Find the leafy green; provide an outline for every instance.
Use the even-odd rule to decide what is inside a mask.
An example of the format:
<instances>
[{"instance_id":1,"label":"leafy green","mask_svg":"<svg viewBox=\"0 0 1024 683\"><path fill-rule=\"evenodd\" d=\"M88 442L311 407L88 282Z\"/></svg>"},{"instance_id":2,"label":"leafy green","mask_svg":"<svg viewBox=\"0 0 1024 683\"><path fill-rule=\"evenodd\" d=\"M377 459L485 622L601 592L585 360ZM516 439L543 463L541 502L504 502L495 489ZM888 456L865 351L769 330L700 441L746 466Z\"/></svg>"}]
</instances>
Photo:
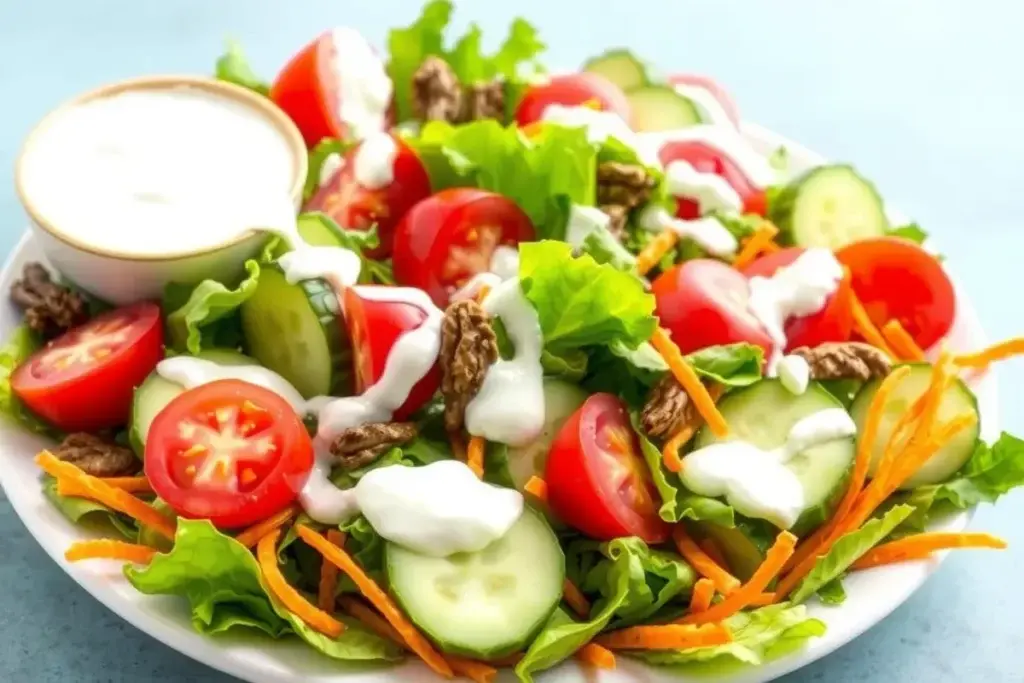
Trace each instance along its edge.
<instances>
[{"instance_id":1,"label":"leafy green","mask_svg":"<svg viewBox=\"0 0 1024 683\"><path fill-rule=\"evenodd\" d=\"M226 47L226 52L216 61L215 75L218 80L225 81L246 88L264 96L269 96L269 84L258 77L252 69L239 43L234 40L228 40Z\"/></svg>"},{"instance_id":2,"label":"leafy green","mask_svg":"<svg viewBox=\"0 0 1024 683\"><path fill-rule=\"evenodd\" d=\"M326 213L315 211L301 213L297 219L297 229L301 237L309 244L315 246L336 246L344 248L359 255L361 267L358 280L358 284L376 284L393 285L395 281L390 261L380 261L369 257L366 252L381 246L376 225L367 230L345 229ZM279 256L284 250L282 249L274 254Z\"/></svg>"},{"instance_id":3,"label":"leafy green","mask_svg":"<svg viewBox=\"0 0 1024 683\"><path fill-rule=\"evenodd\" d=\"M745 343L711 346L692 353L685 357L698 375L729 387L738 387L749 386L762 378L763 352L761 347Z\"/></svg>"},{"instance_id":4,"label":"leafy green","mask_svg":"<svg viewBox=\"0 0 1024 683\"><path fill-rule=\"evenodd\" d=\"M322 138L308 153L308 170L303 192L303 202L308 201L319 189L321 185L321 177L325 161L334 154L344 157L352 145L335 138Z\"/></svg>"},{"instance_id":5,"label":"leafy green","mask_svg":"<svg viewBox=\"0 0 1024 683\"><path fill-rule=\"evenodd\" d=\"M882 517L869 520L862 527L839 538L826 555L818 559L813 568L791 594L790 599L795 604L801 603L829 583L838 578L859 558L890 535L914 510L910 505L897 505L888 510Z\"/></svg>"},{"instance_id":6,"label":"leafy green","mask_svg":"<svg viewBox=\"0 0 1024 683\"><path fill-rule=\"evenodd\" d=\"M890 236L898 237L912 241L920 245L928 239L928 233L923 230L917 223L912 222L905 225L893 227L889 228L887 234Z\"/></svg>"},{"instance_id":7,"label":"leafy green","mask_svg":"<svg viewBox=\"0 0 1024 683\"><path fill-rule=\"evenodd\" d=\"M636 257L623 246L621 242L617 239L607 230L595 230L586 235L580 247L580 251L591 256L598 264L607 264L621 271L632 272L636 264Z\"/></svg>"},{"instance_id":8,"label":"leafy green","mask_svg":"<svg viewBox=\"0 0 1024 683\"><path fill-rule=\"evenodd\" d=\"M827 605L834 606L842 604L846 599L846 593L840 577L824 585L818 590L817 594L822 603Z\"/></svg>"},{"instance_id":9,"label":"leafy green","mask_svg":"<svg viewBox=\"0 0 1024 683\"><path fill-rule=\"evenodd\" d=\"M585 375L588 369L589 359L587 353L582 349L570 349L556 355L547 350L542 351L541 362L545 376L555 378L574 383L579 382Z\"/></svg>"},{"instance_id":10,"label":"leafy green","mask_svg":"<svg viewBox=\"0 0 1024 683\"><path fill-rule=\"evenodd\" d=\"M237 286L229 286L212 279L204 280L191 289L174 283L169 284L165 291L163 307L167 317L166 323L169 337L169 346L175 351L196 354L205 348L221 347L225 348L236 347L241 343L240 322L235 315L238 309L257 289L261 265L255 260L250 259L245 262L246 275ZM181 301L184 294L188 298Z\"/></svg>"},{"instance_id":11,"label":"leafy green","mask_svg":"<svg viewBox=\"0 0 1024 683\"><path fill-rule=\"evenodd\" d=\"M56 438L60 436L59 431L44 422L30 411L13 392L10 382L10 378L13 372L36 351L42 346L42 341L27 325L21 324L12 331L6 342L0 349L0 415L29 431Z\"/></svg>"},{"instance_id":12,"label":"leafy green","mask_svg":"<svg viewBox=\"0 0 1024 683\"><path fill-rule=\"evenodd\" d=\"M43 493L52 504L72 523L88 525L95 523L112 527L130 541L137 541L139 534L139 528L135 521L121 514L100 503L84 498L69 496L63 496L57 492L57 482L55 478L47 475L42 478L42 487Z\"/></svg>"}]
</instances>

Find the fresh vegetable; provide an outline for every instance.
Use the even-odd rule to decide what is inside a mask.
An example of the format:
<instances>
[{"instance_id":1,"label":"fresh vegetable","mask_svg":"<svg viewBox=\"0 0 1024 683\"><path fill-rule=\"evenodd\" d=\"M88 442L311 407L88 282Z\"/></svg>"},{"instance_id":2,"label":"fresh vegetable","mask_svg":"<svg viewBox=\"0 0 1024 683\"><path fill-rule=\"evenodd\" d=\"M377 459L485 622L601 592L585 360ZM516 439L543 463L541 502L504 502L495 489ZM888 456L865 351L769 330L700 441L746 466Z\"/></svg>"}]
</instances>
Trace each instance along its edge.
<instances>
[{"instance_id":1,"label":"fresh vegetable","mask_svg":"<svg viewBox=\"0 0 1024 683\"><path fill-rule=\"evenodd\" d=\"M652 343L665 360L675 379L686 392L697 411L704 420L710 432L721 438L730 431L724 417L715 405L715 399L700 379L692 366L682 355L679 349L662 327L657 327L652 336Z\"/></svg>"},{"instance_id":2,"label":"fresh vegetable","mask_svg":"<svg viewBox=\"0 0 1024 683\"><path fill-rule=\"evenodd\" d=\"M121 560L138 564L148 564L156 553L155 549L142 545L113 540L99 539L100 540L81 541L74 543L63 555L68 562L74 562L92 559L108 559Z\"/></svg>"},{"instance_id":3,"label":"fresh vegetable","mask_svg":"<svg viewBox=\"0 0 1024 683\"><path fill-rule=\"evenodd\" d=\"M640 86L626 94L631 114L630 123L634 130L641 132L658 132L688 127L701 123L701 115L694 103L671 87L658 85Z\"/></svg>"},{"instance_id":4,"label":"fresh vegetable","mask_svg":"<svg viewBox=\"0 0 1024 683\"><path fill-rule=\"evenodd\" d=\"M725 179L737 194L742 203L742 213L764 215L764 192L753 183L733 160L719 149L698 141L676 141L670 140L661 146L658 155L662 164L666 166L677 161L684 161L700 172L715 174ZM693 198L679 197L677 201L677 217L688 220L702 216L701 205Z\"/></svg>"},{"instance_id":5,"label":"fresh vegetable","mask_svg":"<svg viewBox=\"0 0 1024 683\"><path fill-rule=\"evenodd\" d=\"M647 67L628 49L612 49L584 63L583 71L599 75L626 92L648 84Z\"/></svg>"},{"instance_id":6,"label":"fresh vegetable","mask_svg":"<svg viewBox=\"0 0 1024 683\"><path fill-rule=\"evenodd\" d=\"M852 569L861 570L912 559L924 559L930 557L933 552L950 549L967 548L1005 549L1008 545L1003 540L984 533L952 533L934 532L910 536L875 547L854 563Z\"/></svg>"},{"instance_id":7,"label":"fresh vegetable","mask_svg":"<svg viewBox=\"0 0 1024 683\"><path fill-rule=\"evenodd\" d=\"M30 411L16 395L11 384L12 376L16 369L25 363L28 358L42 346L41 339L24 323L14 329L0 350L0 415L31 432L42 434L53 434L55 430Z\"/></svg>"},{"instance_id":8,"label":"fresh vegetable","mask_svg":"<svg viewBox=\"0 0 1024 683\"><path fill-rule=\"evenodd\" d=\"M220 80L235 84L265 96L269 95L269 85L260 79L253 71L239 43L233 40L228 40L226 52L216 61L215 77Z\"/></svg>"},{"instance_id":9,"label":"fresh vegetable","mask_svg":"<svg viewBox=\"0 0 1024 683\"><path fill-rule=\"evenodd\" d=\"M278 568L278 558L276 548L279 531L275 530L262 537L258 543L257 554L263 580L272 595L290 611L295 614L312 628L329 637L336 638L344 631L344 625L326 613L310 605L300 593L289 584Z\"/></svg>"},{"instance_id":10,"label":"fresh vegetable","mask_svg":"<svg viewBox=\"0 0 1024 683\"><path fill-rule=\"evenodd\" d=\"M728 569L722 566L709 556L700 547L686 531L683 525L678 525L673 531L673 539L680 553L700 575L707 578L715 590L724 595L728 595L739 588L741 584L739 580L729 573Z\"/></svg>"},{"instance_id":11,"label":"fresh vegetable","mask_svg":"<svg viewBox=\"0 0 1024 683\"><path fill-rule=\"evenodd\" d=\"M765 559L765 555L772 542L773 527L762 520L752 520L735 515L733 526L726 526L710 521L696 521L687 523L687 529L692 530L695 539L703 539L700 548L710 556L705 544L709 541L713 543L712 548L722 556L721 561L714 561L721 566L727 566L737 579L744 581L749 579Z\"/></svg>"},{"instance_id":12,"label":"fresh vegetable","mask_svg":"<svg viewBox=\"0 0 1024 683\"><path fill-rule=\"evenodd\" d=\"M740 127L740 118L738 108L734 101L727 91L715 80L703 75L676 73L668 76L667 80L671 84L677 86L694 86L707 91L715 98L725 111L735 126Z\"/></svg>"},{"instance_id":13,"label":"fresh vegetable","mask_svg":"<svg viewBox=\"0 0 1024 683\"><path fill-rule=\"evenodd\" d=\"M545 82L531 86L523 95L516 111L515 118L519 126L524 126L543 119L545 109L554 104L569 107L584 105L616 114L628 122L631 121L631 104L626 95L613 83L601 75L586 72L552 77Z\"/></svg>"},{"instance_id":14,"label":"fresh vegetable","mask_svg":"<svg viewBox=\"0 0 1024 683\"><path fill-rule=\"evenodd\" d=\"M509 472L516 489L524 490L529 481L536 476L543 474L551 446L562 426L587 399L588 394L573 384L549 378L544 381L545 421L541 433L535 440L523 446L509 448L508 457Z\"/></svg>"}]
</instances>

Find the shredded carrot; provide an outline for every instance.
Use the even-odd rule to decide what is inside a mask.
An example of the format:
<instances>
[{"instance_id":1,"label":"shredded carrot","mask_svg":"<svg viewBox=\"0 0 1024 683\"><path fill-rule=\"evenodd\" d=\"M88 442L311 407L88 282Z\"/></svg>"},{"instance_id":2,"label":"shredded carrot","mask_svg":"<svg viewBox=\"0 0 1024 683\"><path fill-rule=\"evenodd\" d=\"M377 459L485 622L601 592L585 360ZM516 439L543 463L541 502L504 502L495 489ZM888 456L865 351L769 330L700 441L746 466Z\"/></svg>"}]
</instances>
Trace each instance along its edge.
<instances>
[{"instance_id":1,"label":"shredded carrot","mask_svg":"<svg viewBox=\"0 0 1024 683\"><path fill-rule=\"evenodd\" d=\"M338 568L330 562L324 561L321 564L320 582L318 588L318 607L329 615L333 615L335 606L339 572ZM329 529L326 534L327 540L338 547L343 547L345 538L344 534L339 529Z\"/></svg>"},{"instance_id":2,"label":"shredded carrot","mask_svg":"<svg viewBox=\"0 0 1024 683\"><path fill-rule=\"evenodd\" d=\"M613 650L677 650L726 644L732 641L732 634L723 623L708 623L700 625L677 624L633 626L598 636L595 640L598 644Z\"/></svg>"},{"instance_id":3,"label":"shredded carrot","mask_svg":"<svg viewBox=\"0 0 1024 683\"><path fill-rule=\"evenodd\" d=\"M961 355L955 358L956 364L962 367L979 368L984 368L994 362L1001 361L1016 355L1024 354L1024 338L1015 338L994 345L973 353Z\"/></svg>"},{"instance_id":4,"label":"shredded carrot","mask_svg":"<svg viewBox=\"0 0 1024 683\"><path fill-rule=\"evenodd\" d=\"M701 612L684 616L676 623L693 624L703 624L721 621L747 607L762 594L770 583L779 573L793 552L797 541L796 537L789 532L783 531L777 537L775 542L766 554L765 559L747 582L727 596L720 602Z\"/></svg>"},{"instance_id":5,"label":"shredded carrot","mask_svg":"<svg viewBox=\"0 0 1024 683\"><path fill-rule=\"evenodd\" d=\"M771 254L776 253L782 250L782 248L776 242L772 241L763 246L762 250L762 254Z\"/></svg>"},{"instance_id":6,"label":"shredded carrot","mask_svg":"<svg viewBox=\"0 0 1024 683\"><path fill-rule=\"evenodd\" d=\"M1008 546L1002 539L983 533L959 533L931 532L910 536L878 546L869 551L854 563L853 569L865 569L881 565L929 556L933 552L940 550L963 548L994 549L1004 549Z\"/></svg>"},{"instance_id":7,"label":"shredded carrot","mask_svg":"<svg viewBox=\"0 0 1024 683\"><path fill-rule=\"evenodd\" d=\"M696 408L711 430L717 437L725 437L728 433L728 426L724 418L715 405L715 401L676 345L665 330L659 326L654 332L651 341L654 346L660 353Z\"/></svg>"},{"instance_id":8,"label":"shredded carrot","mask_svg":"<svg viewBox=\"0 0 1024 683\"><path fill-rule=\"evenodd\" d=\"M711 580L718 592L727 595L740 588L741 583L737 578L707 555L687 533L683 525L679 524L673 529L673 539L681 555L694 569L698 574Z\"/></svg>"},{"instance_id":9,"label":"shredded carrot","mask_svg":"<svg viewBox=\"0 0 1024 683\"><path fill-rule=\"evenodd\" d=\"M849 297L853 315L854 329L864 338L866 342L878 348L883 351L891 358L895 358L896 356L875 324L871 319L859 298L851 289Z\"/></svg>"},{"instance_id":10,"label":"shredded carrot","mask_svg":"<svg viewBox=\"0 0 1024 683\"><path fill-rule=\"evenodd\" d=\"M34 461L46 472L57 479L58 483L63 479L75 481L82 489L84 496L101 503L110 508L134 518L144 525L150 527L173 540L175 532L175 521L150 505L136 498L126 491L110 486L98 478L88 475L72 464L60 460L47 451L42 451Z\"/></svg>"},{"instance_id":11,"label":"shredded carrot","mask_svg":"<svg viewBox=\"0 0 1024 683\"><path fill-rule=\"evenodd\" d=\"M699 541L698 545L716 564L724 568L730 566L720 548L712 538L709 537Z\"/></svg>"},{"instance_id":12,"label":"shredded carrot","mask_svg":"<svg viewBox=\"0 0 1024 683\"><path fill-rule=\"evenodd\" d=\"M547 502L547 485L545 481L539 477L532 475L524 487L525 491L541 502Z\"/></svg>"},{"instance_id":13,"label":"shredded carrot","mask_svg":"<svg viewBox=\"0 0 1024 683\"><path fill-rule=\"evenodd\" d=\"M750 602L749 607L760 607L773 604L776 600L776 592L763 592L757 596Z\"/></svg>"},{"instance_id":14,"label":"shredded carrot","mask_svg":"<svg viewBox=\"0 0 1024 683\"><path fill-rule=\"evenodd\" d=\"M472 436L469 441L467 452L467 465L479 478L483 478L484 470L484 455L486 444L484 437Z\"/></svg>"},{"instance_id":15,"label":"shredded carrot","mask_svg":"<svg viewBox=\"0 0 1024 683\"><path fill-rule=\"evenodd\" d=\"M565 601L573 610L579 616L585 618L589 616L591 607L589 602L585 596L575 584L570 579L566 578L563 585L563 597Z\"/></svg>"},{"instance_id":16,"label":"shredded carrot","mask_svg":"<svg viewBox=\"0 0 1024 683\"><path fill-rule=\"evenodd\" d=\"M678 233L671 229L665 229L645 245L643 249L638 253L635 264L636 272L640 275L644 275L657 265L666 253L675 246L679 238Z\"/></svg>"},{"instance_id":17,"label":"shredded carrot","mask_svg":"<svg viewBox=\"0 0 1024 683\"><path fill-rule=\"evenodd\" d=\"M148 546L107 539L99 540L80 541L71 545L65 553L65 559L70 562L93 559L106 559L123 560L139 564L148 564L158 551Z\"/></svg>"},{"instance_id":18,"label":"shredded carrot","mask_svg":"<svg viewBox=\"0 0 1024 683\"><path fill-rule=\"evenodd\" d=\"M674 473L680 472L682 468L682 461L679 452L693 436L695 429L693 426L687 425L681 429L666 442L662 452L662 456L663 463L667 470Z\"/></svg>"},{"instance_id":19,"label":"shredded carrot","mask_svg":"<svg viewBox=\"0 0 1024 683\"><path fill-rule=\"evenodd\" d=\"M257 544L257 558L265 583L275 598L304 622L317 631L332 638L337 638L344 630L344 624L309 603L296 589L289 585L279 570L276 544L281 531L275 528L263 537Z\"/></svg>"},{"instance_id":20,"label":"shredded carrot","mask_svg":"<svg viewBox=\"0 0 1024 683\"><path fill-rule=\"evenodd\" d=\"M746 241L736 257L732 265L737 269L741 269L749 265L760 255L767 245L772 243L775 237L778 233L778 229L774 225L769 222L765 221Z\"/></svg>"},{"instance_id":21,"label":"shredded carrot","mask_svg":"<svg viewBox=\"0 0 1024 683\"><path fill-rule=\"evenodd\" d=\"M281 527L293 518L298 512L298 506L292 505L269 517L245 529L235 536L235 540L247 547L251 548L257 544L261 539L272 531Z\"/></svg>"},{"instance_id":22,"label":"shredded carrot","mask_svg":"<svg viewBox=\"0 0 1024 683\"><path fill-rule=\"evenodd\" d=\"M616 661L614 653L610 650L593 642L586 644L575 653L575 658L580 662L598 669L612 670L616 668Z\"/></svg>"},{"instance_id":23,"label":"shredded carrot","mask_svg":"<svg viewBox=\"0 0 1024 683\"><path fill-rule=\"evenodd\" d=\"M380 587L367 575L353 558L342 549L332 544L320 534L305 525L297 525L296 530L300 538L319 552L327 561L336 565L354 582L360 593L374 605L402 637L412 651L416 654L432 669L440 675L451 678L453 674L451 667L422 634L418 631Z\"/></svg>"},{"instance_id":24,"label":"shredded carrot","mask_svg":"<svg viewBox=\"0 0 1024 683\"><path fill-rule=\"evenodd\" d=\"M907 361L920 362L925 360L924 352L903 326L898 319L892 319L882 327L881 333L895 353L903 360Z\"/></svg>"},{"instance_id":25,"label":"shredded carrot","mask_svg":"<svg viewBox=\"0 0 1024 683\"><path fill-rule=\"evenodd\" d=\"M715 593L715 586L714 582L707 578L700 578L695 585L692 594L689 609L689 613L696 613L706 611L710 606Z\"/></svg>"},{"instance_id":26,"label":"shredded carrot","mask_svg":"<svg viewBox=\"0 0 1024 683\"><path fill-rule=\"evenodd\" d=\"M524 657L524 653L520 652L518 652L501 657L488 660L489 663L499 667L513 667L519 663Z\"/></svg>"},{"instance_id":27,"label":"shredded carrot","mask_svg":"<svg viewBox=\"0 0 1024 683\"><path fill-rule=\"evenodd\" d=\"M152 489L147 478L143 475L133 477L96 477L101 481L109 486L131 493L151 493ZM85 487L75 480L67 479L58 480L58 493L62 496L73 496L86 497L88 493Z\"/></svg>"}]
</instances>

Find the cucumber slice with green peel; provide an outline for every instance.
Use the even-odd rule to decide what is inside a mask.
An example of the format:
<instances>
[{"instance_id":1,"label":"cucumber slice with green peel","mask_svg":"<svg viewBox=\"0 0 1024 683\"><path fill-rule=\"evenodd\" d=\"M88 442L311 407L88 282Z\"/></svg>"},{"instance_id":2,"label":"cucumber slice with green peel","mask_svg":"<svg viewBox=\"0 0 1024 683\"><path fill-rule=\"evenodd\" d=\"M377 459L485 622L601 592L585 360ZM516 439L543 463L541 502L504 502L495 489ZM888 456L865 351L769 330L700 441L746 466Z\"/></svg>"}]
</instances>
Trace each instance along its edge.
<instances>
[{"instance_id":1,"label":"cucumber slice with green peel","mask_svg":"<svg viewBox=\"0 0 1024 683\"><path fill-rule=\"evenodd\" d=\"M589 60L584 64L583 71L599 75L605 78L626 92L648 85L649 81L645 65L631 51L624 49L613 49Z\"/></svg>"},{"instance_id":2,"label":"cucumber slice with green peel","mask_svg":"<svg viewBox=\"0 0 1024 683\"><path fill-rule=\"evenodd\" d=\"M340 227L328 221L317 218L300 218L297 225L300 236L309 244L315 246L332 246L345 247L346 243L339 233Z\"/></svg>"},{"instance_id":3,"label":"cucumber slice with green peel","mask_svg":"<svg viewBox=\"0 0 1024 683\"><path fill-rule=\"evenodd\" d=\"M872 184L847 165L829 165L813 169L787 185L771 203L768 217L780 230L787 241L799 246L837 249L855 241L887 235L890 225L884 210L884 203Z\"/></svg>"},{"instance_id":4,"label":"cucumber slice with green peel","mask_svg":"<svg viewBox=\"0 0 1024 683\"><path fill-rule=\"evenodd\" d=\"M346 329L341 317L337 295L327 281L316 279L290 284L278 266L263 266L256 292L240 307L242 329L249 353L262 365L278 373L292 384L306 398L322 395L343 396L352 394L351 348Z\"/></svg>"},{"instance_id":5,"label":"cucumber slice with green peel","mask_svg":"<svg viewBox=\"0 0 1024 683\"><path fill-rule=\"evenodd\" d=\"M576 385L559 380L547 378L544 382L545 420L540 435L530 443L519 447L508 447L508 463L509 473L516 488L521 492L532 475L542 477L550 448L561 427L588 397L587 393Z\"/></svg>"},{"instance_id":6,"label":"cucumber slice with green peel","mask_svg":"<svg viewBox=\"0 0 1024 683\"><path fill-rule=\"evenodd\" d=\"M444 651L482 658L500 657L524 649L561 601L565 559L556 537L542 515L526 507L521 517L504 536L477 552L456 554L446 558L428 557L389 542L385 546L385 564L391 592L410 619Z\"/></svg>"},{"instance_id":7,"label":"cucumber slice with green peel","mask_svg":"<svg viewBox=\"0 0 1024 683\"><path fill-rule=\"evenodd\" d=\"M925 485L937 484L946 481L962 467L973 454L980 434L980 419L975 394L957 377L949 386L943 395L937 411L937 424L971 412L979 418L973 426L960 432L944 445L914 474L905 481L900 489L906 490ZM876 440L873 446L869 475L873 476L882 456L883 451L899 419L924 392L930 384L932 369L930 365L922 363L911 364L911 371L892 391L883 410ZM859 432L863 429L870 406L881 383L879 378L866 384L856 396L850 410Z\"/></svg>"},{"instance_id":8,"label":"cucumber slice with green peel","mask_svg":"<svg viewBox=\"0 0 1024 683\"><path fill-rule=\"evenodd\" d=\"M811 382L805 394L795 395L784 388L778 379L766 379L748 387L730 393L717 405L729 426L729 435L723 440L740 439L766 451L778 448L787 441L791 429L800 420L821 411L843 407L840 402L817 383ZM855 440L851 437L816 445L792 456L784 465L797 477L804 494L804 509L790 531L800 537L825 521L844 492L848 475L855 457ZM695 438L695 449L721 441L706 425Z\"/></svg>"},{"instance_id":9,"label":"cucumber slice with green peel","mask_svg":"<svg viewBox=\"0 0 1024 683\"><path fill-rule=\"evenodd\" d=\"M731 573L742 581L747 581L762 564L775 536L774 527L760 520L750 520L737 515L735 527L726 527L706 521L691 522L687 525L697 540L710 539L722 553Z\"/></svg>"},{"instance_id":10,"label":"cucumber slice with green peel","mask_svg":"<svg viewBox=\"0 0 1024 683\"><path fill-rule=\"evenodd\" d=\"M631 127L638 132L656 132L694 126L701 123L702 119L698 109L691 100L680 94L674 88L667 86L644 86L626 93L631 106Z\"/></svg>"}]
</instances>

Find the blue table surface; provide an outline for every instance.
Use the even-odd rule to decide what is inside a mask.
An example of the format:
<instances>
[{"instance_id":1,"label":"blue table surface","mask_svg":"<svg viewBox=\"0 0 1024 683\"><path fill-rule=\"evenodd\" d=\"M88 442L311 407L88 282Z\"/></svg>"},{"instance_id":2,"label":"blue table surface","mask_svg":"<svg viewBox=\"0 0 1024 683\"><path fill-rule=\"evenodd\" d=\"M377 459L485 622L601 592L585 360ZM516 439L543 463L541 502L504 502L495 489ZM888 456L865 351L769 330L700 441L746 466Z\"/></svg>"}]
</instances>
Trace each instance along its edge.
<instances>
[{"instance_id":1,"label":"blue table surface","mask_svg":"<svg viewBox=\"0 0 1024 683\"><path fill-rule=\"evenodd\" d=\"M1018 36L1024 13L1019 4L994 0L862 0L856 3L815 1L565 2L526 0L505 4L470 0L458 2L457 24L476 20L495 41L515 14L533 20L549 43L548 64L570 67L610 45L627 45L661 66L714 74L732 90L746 117L797 139L834 159L849 159L875 181L888 201L919 221L936 238L975 303L992 338L1024 333L1024 298L1016 281L1024 248L1024 195L1019 184L1023 159L1024 43ZM273 74L290 53L325 27L348 23L380 43L391 25L411 20L419 8L415 1L131 0L6 0L0 8L0 252L9 252L26 223L13 191L11 169L22 139L36 120L67 97L107 81L146 73L209 72L226 36L240 38L261 74ZM1024 599L1018 580L1024 557L1024 493L979 511L974 526L1008 538L1012 549L1000 554L956 553L919 592L880 625L834 654L784 679L787 683L877 681L1024 681L1024 629L1019 628ZM43 554L0 493L0 680L16 682L186 681L225 682L232 679L191 660L130 627L79 588ZM1013 387L1024 385L1024 368L1010 364L1000 370L1003 425L1012 430L1024 430L1024 406L1011 398Z\"/></svg>"}]
</instances>

